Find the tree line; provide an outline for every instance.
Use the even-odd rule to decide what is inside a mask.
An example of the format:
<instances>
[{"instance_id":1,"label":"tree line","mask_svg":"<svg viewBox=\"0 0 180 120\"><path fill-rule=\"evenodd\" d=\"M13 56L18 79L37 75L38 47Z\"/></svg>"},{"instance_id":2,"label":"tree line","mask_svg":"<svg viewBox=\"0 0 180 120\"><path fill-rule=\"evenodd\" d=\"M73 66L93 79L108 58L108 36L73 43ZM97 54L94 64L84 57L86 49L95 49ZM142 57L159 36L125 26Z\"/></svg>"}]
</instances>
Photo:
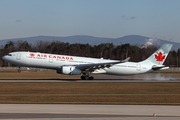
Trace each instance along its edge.
<instances>
[{"instance_id":1,"label":"tree line","mask_svg":"<svg viewBox=\"0 0 180 120\"><path fill-rule=\"evenodd\" d=\"M104 43L97 45L93 45L76 43L72 44L58 41L52 41L54 42L39 40L41 41L38 41L34 44L30 44L26 41L18 40L20 41L12 42L14 41L9 41L3 46L1 46L0 51L0 63L1 67L14 66L2 60L2 56L10 52L19 51L24 51L39 52L55 54L59 54L77 56L89 57L100 58L109 59L122 60L128 57L131 57L130 61L136 62L141 61L147 58L159 48L161 46L150 46L146 48L142 48L136 45L131 45L127 43L128 44L115 45L112 43ZM174 66L178 67L180 64L180 49L171 51L170 52L165 62L165 65L170 66Z\"/></svg>"}]
</instances>

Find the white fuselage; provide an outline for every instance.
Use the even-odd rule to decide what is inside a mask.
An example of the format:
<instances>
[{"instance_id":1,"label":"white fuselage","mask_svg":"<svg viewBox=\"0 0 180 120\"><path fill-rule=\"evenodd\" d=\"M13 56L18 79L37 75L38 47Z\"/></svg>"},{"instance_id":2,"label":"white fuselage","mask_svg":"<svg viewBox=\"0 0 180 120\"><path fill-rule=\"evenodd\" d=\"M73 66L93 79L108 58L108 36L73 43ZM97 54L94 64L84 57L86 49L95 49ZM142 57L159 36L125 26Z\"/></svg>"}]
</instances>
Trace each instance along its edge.
<instances>
[{"instance_id":1,"label":"white fuselage","mask_svg":"<svg viewBox=\"0 0 180 120\"><path fill-rule=\"evenodd\" d=\"M114 60L100 59L94 58L82 57L63 55L52 54L33 52L12 52L10 56L4 56L3 59L6 60L6 61L19 66L31 67L42 68L52 69L56 69L59 67L67 65L71 65L90 64L105 63L112 62L116 62L119 60ZM100 73L116 75L127 75L144 73L153 71L152 68L153 64L149 62L150 63L145 62L141 61L143 62L127 62L116 64L108 68L102 68L98 69L91 73Z\"/></svg>"}]
</instances>

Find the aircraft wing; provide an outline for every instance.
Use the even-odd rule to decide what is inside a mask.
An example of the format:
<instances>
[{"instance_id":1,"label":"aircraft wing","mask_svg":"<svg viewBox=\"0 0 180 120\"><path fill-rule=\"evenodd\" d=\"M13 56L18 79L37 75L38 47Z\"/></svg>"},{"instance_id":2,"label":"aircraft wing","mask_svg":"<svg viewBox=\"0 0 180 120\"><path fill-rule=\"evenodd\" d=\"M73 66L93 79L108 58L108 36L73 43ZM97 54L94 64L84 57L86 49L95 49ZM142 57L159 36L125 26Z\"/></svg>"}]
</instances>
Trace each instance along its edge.
<instances>
[{"instance_id":1,"label":"aircraft wing","mask_svg":"<svg viewBox=\"0 0 180 120\"><path fill-rule=\"evenodd\" d=\"M108 68L114 65L115 64L123 63L128 61L130 58L131 57L126 58L125 60L114 62L101 63L97 63L93 64L94 63L90 64L84 64L76 65L76 68L79 68L80 70L93 72L94 70L99 69Z\"/></svg>"}]
</instances>

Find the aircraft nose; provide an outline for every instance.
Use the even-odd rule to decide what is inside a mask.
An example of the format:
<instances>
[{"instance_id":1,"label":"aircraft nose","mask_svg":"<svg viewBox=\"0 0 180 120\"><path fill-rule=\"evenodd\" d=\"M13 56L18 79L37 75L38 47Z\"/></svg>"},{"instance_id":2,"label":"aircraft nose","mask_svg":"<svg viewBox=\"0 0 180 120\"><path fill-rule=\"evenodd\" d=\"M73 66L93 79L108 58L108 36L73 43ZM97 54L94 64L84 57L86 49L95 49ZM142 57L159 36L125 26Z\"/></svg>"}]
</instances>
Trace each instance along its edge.
<instances>
[{"instance_id":1,"label":"aircraft nose","mask_svg":"<svg viewBox=\"0 0 180 120\"><path fill-rule=\"evenodd\" d=\"M5 60L6 60L6 56L3 56L2 59Z\"/></svg>"},{"instance_id":2,"label":"aircraft nose","mask_svg":"<svg viewBox=\"0 0 180 120\"><path fill-rule=\"evenodd\" d=\"M3 56L2 58L4 61L5 57L5 56Z\"/></svg>"}]
</instances>

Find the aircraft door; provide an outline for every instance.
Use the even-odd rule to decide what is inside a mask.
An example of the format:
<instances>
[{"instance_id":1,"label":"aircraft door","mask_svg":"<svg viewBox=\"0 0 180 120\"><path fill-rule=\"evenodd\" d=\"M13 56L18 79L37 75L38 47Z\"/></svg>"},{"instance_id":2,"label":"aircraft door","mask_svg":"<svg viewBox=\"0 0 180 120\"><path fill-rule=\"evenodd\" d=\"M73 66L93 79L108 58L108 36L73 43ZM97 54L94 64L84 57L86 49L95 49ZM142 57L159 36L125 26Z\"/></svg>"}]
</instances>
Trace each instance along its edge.
<instances>
[{"instance_id":1,"label":"aircraft door","mask_svg":"<svg viewBox=\"0 0 180 120\"><path fill-rule=\"evenodd\" d=\"M137 64L137 71L141 71L141 65L139 64Z\"/></svg>"},{"instance_id":2,"label":"aircraft door","mask_svg":"<svg viewBox=\"0 0 180 120\"><path fill-rule=\"evenodd\" d=\"M17 53L16 59L19 60L21 60L21 53Z\"/></svg>"},{"instance_id":3,"label":"aircraft door","mask_svg":"<svg viewBox=\"0 0 180 120\"><path fill-rule=\"evenodd\" d=\"M49 59L49 63L53 63L53 58L50 57Z\"/></svg>"}]
</instances>

